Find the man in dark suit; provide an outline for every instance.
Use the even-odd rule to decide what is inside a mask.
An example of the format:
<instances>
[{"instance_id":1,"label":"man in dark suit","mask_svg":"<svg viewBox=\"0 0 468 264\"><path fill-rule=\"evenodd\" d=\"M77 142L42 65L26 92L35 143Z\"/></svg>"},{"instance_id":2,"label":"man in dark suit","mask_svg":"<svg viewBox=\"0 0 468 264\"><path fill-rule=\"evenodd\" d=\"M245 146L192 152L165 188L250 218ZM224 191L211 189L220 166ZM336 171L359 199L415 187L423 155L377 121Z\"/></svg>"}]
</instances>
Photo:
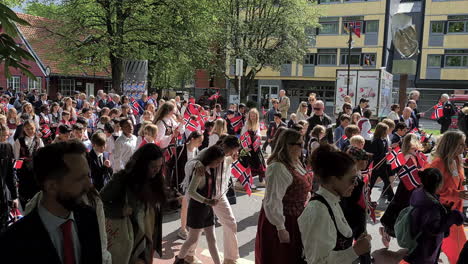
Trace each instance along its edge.
<instances>
[{"instance_id":1,"label":"man in dark suit","mask_svg":"<svg viewBox=\"0 0 468 264\"><path fill-rule=\"evenodd\" d=\"M85 154L86 150L83 144L77 141L69 141L48 145L38 150L33 160L33 168L35 177L42 191L42 198L37 207L30 213L25 216L0 235L0 247L3 253L1 257L2 263L37 263L60 264L66 263L81 264L102 264L102 256L98 222L94 209L83 205L81 199L90 190L89 171Z\"/></svg>"},{"instance_id":2,"label":"man in dark suit","mask_svg":"<svg viewBox=\"0 0 468 264\"><path fill-rule=\"evenodd\" d=\"M414 119L411 116L412 112L413 112L411 108L407 107L405 107L400 118L400 122L404 122L407 126L409 131L411 131L416 127Z\"/></svg>"},{"instance_id":3,"label":"man in dark suit","mask_svg":"<svg viewBox=\"0 0 468 264\"><path fill-rule=\"evenodd\" d=\"M96 133L91 137L92 149L87 155L88 164L90 168L90 174L92 182L97 191L100 191L109 180L111 179L113 172L109 159L105 152L106 144L106 138L104 133Z\"/></svg>"},{"instance_id":4,"label":"man in dark suit","mask_svg":"<svg viewBox=\"0 0 468 264\"><path fill-rule=\"evenodd\" d=\"M420 114L417 113L417 104L415 100L409 100L407 104L407 108L408 107L412 109L411 116L415 124L415 127L418 128L419 128L419 122Z\"/></svg>"},{"instance_id":5,"label":"man in dark suit","mask_svg":"<svg viewBox=\"0 0 468 264\"><path fill-rule=\"evenodd\" d=\"M267 139L264 144L262 148L262 149L265 153L267 147L275 136L277 131L280 127L287 127L286 123L282 121L282 114L279 112L273 114L274 118L274 120L273 121L269 123L269 125L266 136L267 136Z\"/></svg>"},{"instance_id":6,"label":"man in dark suit","mask_svg":"<svg viewBox=\"0 0 468 264\"><path fill-rule=\"evenodd\" d=\"M307 120L309 124L306 134L306 142L309 142L310 137L310 133L316 125L323 125L326 129L326 135L324 138L329 142L327 143L333 144L333 138L332 121L330 117L326 114L325 115L324 108L325 110L324 102L320 100L317 100L314 105L313 108L313 116L307 119Z\"/></svg>"},{"instance_id":7,"label":"man in dark suit","mask_svg":"<svg viewBox=\"0 0 468 264\"><path fill-rule=\"evenodd\" d=\"M353 109L352 113L359 113L362 117L364 112L364 111L368 106L369 100L365 98L361 98L359 102L359 105L354 108Z\"/></svg>"}]
</instances>

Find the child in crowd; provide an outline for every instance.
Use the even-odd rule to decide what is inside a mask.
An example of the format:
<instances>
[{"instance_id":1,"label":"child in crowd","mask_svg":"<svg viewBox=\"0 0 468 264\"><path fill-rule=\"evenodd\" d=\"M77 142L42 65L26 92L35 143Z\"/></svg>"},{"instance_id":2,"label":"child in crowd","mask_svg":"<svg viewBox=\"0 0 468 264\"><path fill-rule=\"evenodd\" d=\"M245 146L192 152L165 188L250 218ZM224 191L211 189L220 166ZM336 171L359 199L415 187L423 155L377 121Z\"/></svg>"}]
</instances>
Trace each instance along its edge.
<instances>
[{"instance_id":1,"label":"child in crowd","mask_svg":"<svg viewBox=\"0 0 468 264\"><path fill-rule=\"evenodd\" d=\"M56 143L66 141L70 139L72 130L71 126L63 124L61 124L57 129L58 135L57 135L52 143Z\"/></svg>"},{"instance_id":2,"label":"child in crowd","mask_svg":"<svg viewBox=\"0 0 468 264\"><path fill-rule=\"evenodd\" d=\"M355 125L348 125L345 129L345 134L346 138L342 141L345 141L341 144L341 148L340 150L345 152L350 145L350 140L353 136L360 135L360 131L358 127Z\"/></svg>"},{"instance_id":3,"label":"child in crowd","mask_svg":"<svg viewBox=\"0 0 468 264\"><path fill-rule=\"evenodd\" d=\"M141 142L139 142L138 146L140 147L148 143L157 144L156 139L158 131L158 130L157 126L151 123L149 124L144 125L142 133L142 138Z\"/></svg>"},{"instance_id":4,"label":"child in crowd","mask_svg":"<svg viewBox=\"0 0 468 264\"><path fill-rule=\"evenodd\" d=\"M356 136L352 136L349 141L351 146L362 150L363 149L364 149L365 144L365 140L362 136L358 135L354 135Z\"/></svg>"},{"instance_id":5,"label":"child in crowd","mask_svg":"<svg viewBox=\"0 0 468 264\"><path fill-rule=\"evenodd\" d=\"M334 141L336 145L339 149L341 149L341 145L343 141L342 139L345 134L344 132L346 127L350 124L351 120L350 116L346 114L342 114L340 117L340 125L335 129L334 134Z\"/></svg>"},{"instance_id":6,"label":"child in crowd","mask_svg":"<svg viewBox=\"0 0 468 264\"><path fill-rule=\"evenodd\" d=\"M308 141L307 147L309 155L317 148L319 147L321 141L325 136L326 132L326 128L325 127L321 125L317 125L312 129L309 142Z\"/></svg>"}]
</instances>

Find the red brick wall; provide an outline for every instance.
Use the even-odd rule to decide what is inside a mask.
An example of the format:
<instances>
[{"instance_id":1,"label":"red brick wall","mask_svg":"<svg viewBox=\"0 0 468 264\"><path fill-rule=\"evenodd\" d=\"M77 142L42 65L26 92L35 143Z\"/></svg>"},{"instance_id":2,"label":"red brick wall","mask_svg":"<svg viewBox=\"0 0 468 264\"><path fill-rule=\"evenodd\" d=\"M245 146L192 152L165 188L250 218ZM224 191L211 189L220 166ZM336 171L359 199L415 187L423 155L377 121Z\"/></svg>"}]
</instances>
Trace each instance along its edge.
<instances>
[{"instance_id":1,"label":"red brick wall","mask_svg":"<svg viewBox=\"0 0 468 264\"><path fill-rule=\"evenodd\" d=\"M42 88L45 89L46 87L46 81L45 76L42 72L40 68L35 61L26 61L26 64L30 66L29 71L31 71L35 76L43 78L42 79ZM20 78L20 89L23 90L27 90L28 88L28 81L29 77L24 74L20 71L14 68L10 67L10 74L13 76L19 76ZM4 63L0 64L0 86L4 89L8 88L7 85L7 79L5 75L4 67Z\"/></svg>"}]
</instances>

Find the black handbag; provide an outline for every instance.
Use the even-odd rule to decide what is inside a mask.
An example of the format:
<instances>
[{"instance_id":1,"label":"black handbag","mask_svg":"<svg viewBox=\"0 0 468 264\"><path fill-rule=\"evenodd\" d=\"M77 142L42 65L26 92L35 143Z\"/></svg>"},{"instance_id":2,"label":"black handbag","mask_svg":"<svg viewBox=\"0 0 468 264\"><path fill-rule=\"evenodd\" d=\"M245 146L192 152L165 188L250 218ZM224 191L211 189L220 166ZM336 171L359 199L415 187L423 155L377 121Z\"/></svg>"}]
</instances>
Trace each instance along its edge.
<instances>
[{"instance_id":1,"label":"black handbag","mask_svg":"<svg viewBox=\"0 0 468 264\"><path fill-rule=\"evenodd\" d=\"M231 177L229 180L228 190L226 194L228 200L231 205L235 204L237 203L236 194L234 186L232 179Z\"/></svg>"}]
</instances>

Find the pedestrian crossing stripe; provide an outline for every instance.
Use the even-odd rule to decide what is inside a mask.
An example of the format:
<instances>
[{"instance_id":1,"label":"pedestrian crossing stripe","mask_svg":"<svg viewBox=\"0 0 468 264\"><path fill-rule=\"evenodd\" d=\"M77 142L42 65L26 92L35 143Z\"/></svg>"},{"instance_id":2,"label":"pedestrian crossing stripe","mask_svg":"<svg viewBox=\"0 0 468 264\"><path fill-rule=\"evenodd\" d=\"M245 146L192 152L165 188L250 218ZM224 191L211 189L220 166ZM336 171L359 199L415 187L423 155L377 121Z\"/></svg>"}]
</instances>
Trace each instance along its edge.
<instances>
[{"instance_id":1,"label":"pedestrian crossing stripe","mask_svg":"<svg viewBox=\"0 0 468 264\"><path fill-rule=\"evenodd\" d=\"M236 263L241 264L254 264L255 262L250 260L239 258ZM201 255L208 257L212 257L211 256L208 249L204 249L201 253ZM224 259L223 253L221 252L219 252L219 255L221 259Z\"/></svg>"}]
</instances>

